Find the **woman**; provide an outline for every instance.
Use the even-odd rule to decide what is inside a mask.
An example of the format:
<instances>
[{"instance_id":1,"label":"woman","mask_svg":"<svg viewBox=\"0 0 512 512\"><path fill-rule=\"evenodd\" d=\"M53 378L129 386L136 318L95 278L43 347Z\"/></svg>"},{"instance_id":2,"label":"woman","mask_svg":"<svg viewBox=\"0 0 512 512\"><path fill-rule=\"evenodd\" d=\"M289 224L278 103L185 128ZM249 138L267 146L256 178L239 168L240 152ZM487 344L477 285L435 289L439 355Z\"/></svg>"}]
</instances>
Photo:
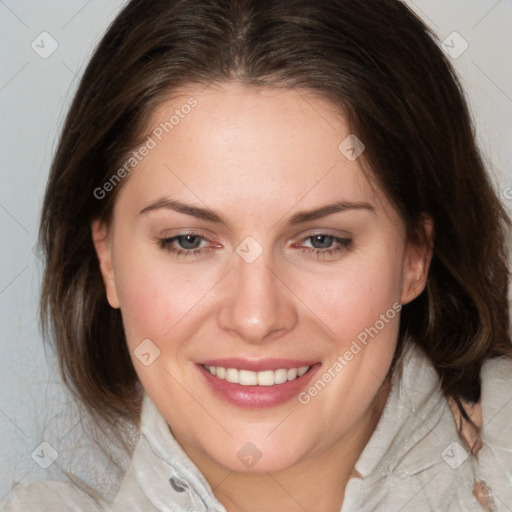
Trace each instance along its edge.
<instances>
[{"instance_id":1,"label":"woman","mask_svg":"<svg viewBox=\"0 0 512 512\"><path fill-rule=\"evenodd\" d=\"M491 185L474 140L470 118L458 81L432 34L401 2L394 0L344 1L132 0L113 23L90 62L69 113L51 171L43 209L41 236L47 258L42 295L42 318L47 331L52 331L66 381L101 425L109 424L114 437L124 420L141 429L131 463L113 501L73 484L52 482L15 490L6 510L314 511L397 510L505 510L512 502L511 422L512 345L509 334L505 237L511 224Z\"/></svg>"}]
</instances>

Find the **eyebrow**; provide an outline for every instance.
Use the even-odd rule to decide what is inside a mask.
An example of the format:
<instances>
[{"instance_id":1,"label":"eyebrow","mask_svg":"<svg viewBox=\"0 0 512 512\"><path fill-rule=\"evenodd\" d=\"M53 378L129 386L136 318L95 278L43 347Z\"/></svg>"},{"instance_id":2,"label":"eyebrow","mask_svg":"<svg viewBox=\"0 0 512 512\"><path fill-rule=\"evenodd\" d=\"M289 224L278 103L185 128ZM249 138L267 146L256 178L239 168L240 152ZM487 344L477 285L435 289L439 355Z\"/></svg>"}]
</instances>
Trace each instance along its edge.
<instances>
[{"instance_id":1,"label":"eyebrow","mask_svg":"<svg viewBox=\"0 0 512 512\"><path fill-rule=\"evenodd\" d=\"M141 210L138 214L145 214L149 212L161 209L167 209L198 218L209 222L226 224L228 223L212 210L208 208L203 208L191 205L175 200L165 198L161 198Z\"/></svg>"},{"instance_id":2,"label":"eyebrow","mask_svg":"<svg viewBox=\"0 0 512 512\"><path fill-rule=\"evenodd\" d=\"M166 198L161 198L141 210L138 214L145 214L155 210L164 209L175 211L184 214L209 222L223 224L227 226L229 224L218 214L210 209L187 204L179 201ZM330 204L311 210L300 212L292 216L288 224L295 225L319 219L335 213L351 210L365 210L375 213L375 209L371 204L364 202L341 201Z\"/></svg>"},{"instance_id":3,"label":"eyebrow","mask_svg":"<svg viewBox=\"0 0 512 512\"><path fill-rule=\"evenodd\" d=\"M351 210L366 210L375 213L375 208L370 204L366 202L359 202L341 201L332 204L326 205L316 209L302 212L300 212L291 217L289 223L292 225L303 223L310 221L319 219L335 213Z\"/></svg>"}]
</instances>

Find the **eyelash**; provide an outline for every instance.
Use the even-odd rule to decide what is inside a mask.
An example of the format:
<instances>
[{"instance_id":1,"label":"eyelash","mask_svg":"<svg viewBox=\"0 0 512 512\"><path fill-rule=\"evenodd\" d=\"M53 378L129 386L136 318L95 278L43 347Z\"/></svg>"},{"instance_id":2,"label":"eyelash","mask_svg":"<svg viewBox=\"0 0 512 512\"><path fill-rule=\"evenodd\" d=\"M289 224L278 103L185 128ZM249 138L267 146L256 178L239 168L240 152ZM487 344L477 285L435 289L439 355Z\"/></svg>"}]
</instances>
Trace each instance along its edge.
<instances>
[{"instance_id":1,"label":"eyelash","mask_svg":"<svg viewBox=\"0 0 512 512\"><path fill-rule=\"evenodd\" d=\"M159 242L161 248L166 249L169 253L173 254L177 257L188 257L204 253L206 249L197 249L189 250L178 248L172 246L173 242L179 239L184 237L191 236L199 238L202 240L206 240L207 239L193 232L190 232L182 234L173 237L160 239Z\"/></svg>"},{"instance_id":2,"label":"eyelash","mask_svg":"<svg viewBox=\"0 0 512 512\"><path fill-rule=\"evenodd\" d=\"M175 247L171 244L183 237L192 236L198 238L204 241L208 240L201 235L191 232L186 233L167 238L159 239L159 244L162 249L166 249L169 253L173 254L177 257L185 257L198 256L209 250L208 248L201 248L189 250ZM320 259L321 258L339 253L350 248L352 244L352 239L336 237L335 236L323 233L317 233L307 237L303 240L309 240L315 237L323 236L328 237L333 239L333 243L340 244L337 248L318 249L310 247L300 247L301 251L315 256Z\"/></svg>"},{"instance_id":3,"label":"eyelash","mask_svg":"<svg viewBox=\"0 0 512 512\"><path fill-rule=\"evenodd\" d=\"M338 247L334 248L322 249L318 249L311 247L300 247L301 251L315 256L319 259L323 258L327 256L332 256L346 250L350 249L352 243L352 239L336 237L336 236L323 233L316 233L318 234L310 235L303 240L309 240L315 237L324 236L328 237L333 239L333 243L337 243Z\"/></svg>"}]
</instances>

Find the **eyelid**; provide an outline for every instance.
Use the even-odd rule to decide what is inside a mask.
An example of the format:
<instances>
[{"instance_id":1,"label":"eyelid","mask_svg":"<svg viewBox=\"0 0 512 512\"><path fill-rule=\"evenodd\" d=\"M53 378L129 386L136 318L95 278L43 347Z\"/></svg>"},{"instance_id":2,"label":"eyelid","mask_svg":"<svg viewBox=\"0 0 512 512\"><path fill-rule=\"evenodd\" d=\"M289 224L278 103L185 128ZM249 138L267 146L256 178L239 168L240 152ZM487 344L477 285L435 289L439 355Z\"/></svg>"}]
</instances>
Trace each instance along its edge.
<instances>
[{"instance_id":1,"label":"eyelid","mask_svg":"<svg viewBox=\"0 0 512 512\"><path fill-rule=\"evenodd\" d=\"M181 237L192 236L199 238L203 242L207 242L209 246L216 247L221 247L222 245L218 242L216 242L210 238L200 233L195 231L190 230L188 231L181 231L175 234L164 235L157 238L161 243L173 241Z\"/></svg>"},{"instance_id":2,"label":"eyelid","mask_svg":"<svg viewBox=\"0 0 512 512\"><path fill-rule=\"evenodd\" d=\"M332 233L330 229L318 229L308 233L302 233L298 241L291 246L302 252L313 255L318 258L331 258L343 252L351 249L353 240L351 235L336 233ZM198 257L219 248L222 248L222 244L214 241L198 232L200 230L190 229L179 229L178 233L156 238L161 249L165 249L177 258L190 257ZM323 236L332 238L332 246L324 248L320 248L304 245L308 240L310 240L316 236ZM190 236L199 238L201 245L196 248L181 248L177 243L178 238Z\"/></svg>"},{"instance_id":3,"label":"eyelid","mask_svg":"<svg viewBox=\"0 0 512 512\"><path fill-rule=\"evenodd\" d=\"M215 238L215 235L211 231L207 229L203 229L192 227L181 227L179 228L173 228L163 229L158 232L157 237L161 239L166 239L173 238L179 236L194 235L211 241L211 238Z\"/></svg>"},{"instance_id":4,"label":"eyelid","mask_svg":"<svg viewBox=\"0 0 512 512\"><path fill-rule=\"evenodd\" d=\"M167 251L171 254L174 254L176 258L198 256L200 255L222 247L222 245L217 242L215 242L191 229L185 231L181 229L178 233L165 236L157 237L156 241L161 249ZM177 244L177 240L182 237L186 237L191 236L199 238L201 242L199 247L190 249L182 248Z\"/></svg>"},{"instance_id":5,"label":"eyelid","mask_svg":"<svg viewBox=\"0 0 512 512\"><path fill-rule=\"evenodd\" d=\"M346 231L339 230L326 228L327 229L315 229L311 231L304 232L294 238L294 240L298 240L303 241L307 239L315 236L319 236L323 235L332 237L336 239L340 239L344 240L353 238L353 235Z\"/></svg>"},{"instance_id":6,"label":"eyelid","mask_svg":"<svg viewBox=\"0 0 512 512\"><path fill-rule=\"evenodd\" d=\"M192 228L190 229L181 229L175 233L163 233L156 239L162 242L168 241L185 236L195 236L216 246L220 247L222 244L211 239L210 237L203 234L198 230ZM303 233L300 235L293 238L302 242L315 236L328 236L333 238L336 240L352 240L352 235L346 232L344 233L334 233L329 229L322 230L321 229L308 233Z\"/></svg>"}]
</instances>

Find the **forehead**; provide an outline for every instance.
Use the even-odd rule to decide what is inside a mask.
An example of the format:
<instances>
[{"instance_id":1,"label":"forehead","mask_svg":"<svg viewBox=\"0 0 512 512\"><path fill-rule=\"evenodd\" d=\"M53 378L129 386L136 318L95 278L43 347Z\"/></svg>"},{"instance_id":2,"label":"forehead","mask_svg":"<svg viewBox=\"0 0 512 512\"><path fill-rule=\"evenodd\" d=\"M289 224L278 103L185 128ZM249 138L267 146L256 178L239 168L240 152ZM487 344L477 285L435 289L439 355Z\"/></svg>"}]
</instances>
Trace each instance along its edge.
<instances>
[{"instance_id":1,"label":"forehead","mask_svg":"<svg viewBox=\"0 0 512 512\"><path fill-rule=\"evenodd\" d=\"M289 209L300 202L303 208L314 207L320 200L362 200L385 201L368 174L363 172L360 159L354 159L350 152L353 135L343 113L333 104L305 90L245 86L238 84L223 84L215 86L203 87L192 86L175 91L152 112L141 147L149 147L131 174L122 195L129 196L132 203L143 208L143 202L167 194L222 204L226 207L235 200L248 206L258 200L262 209L279 204Z\"/></svg>"}]
</instances>

